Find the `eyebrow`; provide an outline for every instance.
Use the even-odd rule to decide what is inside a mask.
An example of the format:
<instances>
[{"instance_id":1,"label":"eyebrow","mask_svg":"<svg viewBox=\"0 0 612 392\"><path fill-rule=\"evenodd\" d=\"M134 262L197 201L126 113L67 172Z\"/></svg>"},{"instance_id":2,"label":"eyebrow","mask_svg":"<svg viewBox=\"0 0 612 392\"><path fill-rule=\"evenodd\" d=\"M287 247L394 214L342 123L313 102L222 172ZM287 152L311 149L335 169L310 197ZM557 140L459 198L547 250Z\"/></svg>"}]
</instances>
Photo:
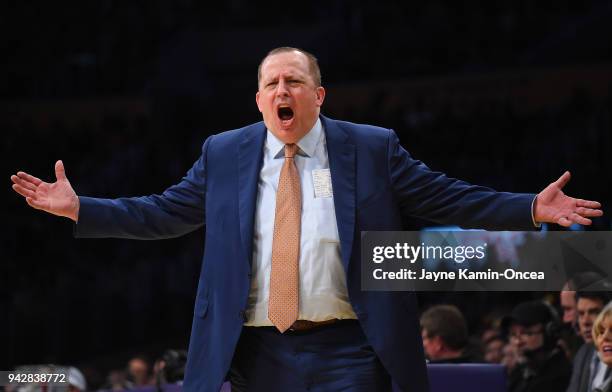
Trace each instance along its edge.
<instances>
[{"instance_id":1,"label":"eyebrow","mask_svg":"<svg viewBox=\"0 0 612 392\"><path fill-rule=\"evenodd\" d=\"M303 81L307 78L306 77L302 75L302 76L294 74L290 74L285 76L285 79L291 81ZM268 84L272 82L275 82L279 80L279 76L275 76L269 79L263 79L264 84Z\"/></svg>"}]
</instances>

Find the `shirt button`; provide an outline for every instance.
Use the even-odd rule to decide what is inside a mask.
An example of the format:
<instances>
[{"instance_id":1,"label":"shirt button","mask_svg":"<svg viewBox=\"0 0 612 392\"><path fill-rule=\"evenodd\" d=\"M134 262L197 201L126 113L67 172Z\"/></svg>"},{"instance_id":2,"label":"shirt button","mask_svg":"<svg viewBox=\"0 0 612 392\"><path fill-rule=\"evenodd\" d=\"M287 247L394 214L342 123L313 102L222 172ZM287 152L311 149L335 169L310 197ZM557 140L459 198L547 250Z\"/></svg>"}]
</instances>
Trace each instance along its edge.
<instances>
[{"instance_id":1,"label":"shirt button","mask_svg":"<svg viewBox=\"0 0 612 392\"><path fill-rule=\"evenodd\" d=\"M240 310L239 313L239 318L242 322L246 322L247 320L247 315L245 310Z\"/></svg>"}]
</instances>

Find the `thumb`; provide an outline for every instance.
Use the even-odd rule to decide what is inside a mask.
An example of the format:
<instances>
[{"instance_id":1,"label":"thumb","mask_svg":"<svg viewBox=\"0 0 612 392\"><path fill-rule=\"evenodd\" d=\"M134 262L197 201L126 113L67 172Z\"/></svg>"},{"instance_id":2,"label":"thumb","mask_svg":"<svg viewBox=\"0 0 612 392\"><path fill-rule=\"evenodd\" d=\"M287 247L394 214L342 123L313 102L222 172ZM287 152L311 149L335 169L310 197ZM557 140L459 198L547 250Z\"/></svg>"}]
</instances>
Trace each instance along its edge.
<instances>
[{"instance_id":1,"label":"thumb","mask_svg":"<svg viewBox=\"0 0 612 392\"><path fill-rule=\"evenodd\" d=\"M555 183L560 189L564 187L569 181L571 177L571 175L569 171L566 171L559 179L555 181Z\"/></svg>"},{"instance_id":2,"label":"thumb","mask_svg":"<svg viewBox=\"0 0 612 392\"><path fill-rule=\"evenodd\" d=\"M55 170L56 178L58 181L63 180L67 180L63 163L61 160L58 160L55 164Z\"/></svg>"}]
</instances>

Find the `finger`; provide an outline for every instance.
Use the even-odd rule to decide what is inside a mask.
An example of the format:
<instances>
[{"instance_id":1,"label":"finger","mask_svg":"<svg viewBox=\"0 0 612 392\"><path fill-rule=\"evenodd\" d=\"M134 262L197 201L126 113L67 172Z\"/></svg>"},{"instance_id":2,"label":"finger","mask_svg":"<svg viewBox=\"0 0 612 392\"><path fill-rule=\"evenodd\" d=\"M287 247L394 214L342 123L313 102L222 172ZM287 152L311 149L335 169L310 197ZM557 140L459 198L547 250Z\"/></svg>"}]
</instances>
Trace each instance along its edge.
<instances>
[{"instance_id":1,"label":"finger","mask_svg":"<svg viewBox=\"0 0 612 392\"><path fill-rule=\"evenodd\" d=\"M571 177L571 175L569 171L567 171L554 183L560 188L562 188L567 184Z\"/></svg>"},{"instance_id":2,"label":"finger","mask_svg":"<svg viewBox=\"0 0 612 392\"><path fill-rule=\"evenodd\" d=\"M60 160L58 160L55 164L55 170L56 178L58 181L61 180L66 180L67 178L66 179L65 169L62 161Z\"/></svg>"},{"instance_id":3,"label":"finger","mask_svg":"<svg viewBox=\"0 0 612 392\"><path fill-rule=\"evenodd\" d=\"M562 217L557 220L557 224L558 224L564 227L568 227L571 226L572 222L568 218L564 217Z\"/></svg>"},{"instance_id":4,"label":"finger","mask_svg":"<svg viewBox=\"0 0 612 392\"><path fill-rule=\"evenodd\" d=\"M44 210L45 208L45 204L35 199L29 198L31 197L26 197L26 202L32 207L36 209L39 209Z\"/></svg>"},{"instance_id":5,"label":"finger","mask_svg":"<svg viewBox=\"0 0 612 392\"><path fill-rule=\"evenodd\" d=\"M597 209L601 207L601 203L594 201L580 199L576 199L576 205L579 207L595 208Z\"/></svg>"},{"instance_id":6,"label":"finger","mask_svg":"<svg viewBox=\"0 0 612 392\"><path fill-rule=\"evenodd\" d=\"M36 196L35 192L32 191L17 184L14 184L12 187L17 193L25 197L35 198Z\"/></svg>"},{"instance_id":7,"label":"finger","mask_svg":"<svg viewBox=\"0 0 612 392\"><path fill-rule=\"evenodd\" d=\"M579 215L574 212L573 214L569 216L569 219L581 225L586 226L590 225L592 223L590 219L583 217Z\"/></svg>"},{"instance_id":8,"label":"finger","mask_svg":"<svg viewBox=\"0 0 612 392\"><path fill-rule=\"evenodd\" d=\"M32 183L24 180L19 177L15 175L14 175L12 176L11 177L11 181L12 180L14 184L20 185L22 187L35 191L37 187Z\"/></svg>"},{"instance_id":9,"label":"finger","mask_svg":"<svg viewBox=\"0 0 612 392\"><path fill-rule=\"evenodd\" d=\"M599 217L603 215L603 211L598 209L593 209L580 207L576 209L576 213L584 217Z\"/></svg>"},{"instance_id":10,"label":"finger","mask_svg":"<svg viewBox=\"0 0 612 392\"><path fill-rule=\"evenodd\" d=\"M33 176L32 176L24 172L18 172L17 175L18 177L30 182L37 186L43 181L38 178Z\"/></svg>"}]
</instances>

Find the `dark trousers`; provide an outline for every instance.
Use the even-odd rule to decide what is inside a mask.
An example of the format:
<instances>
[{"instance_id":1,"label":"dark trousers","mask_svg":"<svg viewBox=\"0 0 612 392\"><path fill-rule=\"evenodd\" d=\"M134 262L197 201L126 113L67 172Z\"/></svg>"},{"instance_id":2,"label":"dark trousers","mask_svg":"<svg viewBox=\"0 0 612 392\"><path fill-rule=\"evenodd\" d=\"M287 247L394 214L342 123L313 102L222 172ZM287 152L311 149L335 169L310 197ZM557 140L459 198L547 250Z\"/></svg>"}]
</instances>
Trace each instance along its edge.
<instances>
[{"instance_id":1,"label":"dark trousers","mask_svg":"<svg viewBox=\"0 0 612 392\"><path fill-rule=\"evenodd\" d=\"M281 334L273 327L244 327L233 360L229 376L232 386L232 391L241 392L300 392L305 391L326 392L330 391L373 392L391 390L391 380L367 340L356 320L348 320L302 332L288 332Z\"/></svg>"}]
</instances>

